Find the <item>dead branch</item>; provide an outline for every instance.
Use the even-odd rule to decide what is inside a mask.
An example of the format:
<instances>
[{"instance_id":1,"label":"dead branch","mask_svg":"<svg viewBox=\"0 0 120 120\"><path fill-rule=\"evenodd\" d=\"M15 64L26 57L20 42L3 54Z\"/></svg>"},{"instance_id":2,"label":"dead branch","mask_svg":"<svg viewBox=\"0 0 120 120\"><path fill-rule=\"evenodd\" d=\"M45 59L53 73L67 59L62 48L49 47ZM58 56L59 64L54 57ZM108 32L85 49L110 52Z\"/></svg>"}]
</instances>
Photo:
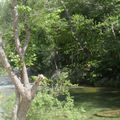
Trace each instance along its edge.
<instances>
[{"instance_id":1,"label":"dead branch","mask_svg":"<svg viewBox=\"0 0 120 120\"><path fill-rule=\"evenodd\" d=\"M39 85L40 85L42 80L45 79L44 75L40 74L39 76L38 74L38 78L34 83L31 89L31 93L33 99L35 95Z\"/></svg>"}]
</instances>

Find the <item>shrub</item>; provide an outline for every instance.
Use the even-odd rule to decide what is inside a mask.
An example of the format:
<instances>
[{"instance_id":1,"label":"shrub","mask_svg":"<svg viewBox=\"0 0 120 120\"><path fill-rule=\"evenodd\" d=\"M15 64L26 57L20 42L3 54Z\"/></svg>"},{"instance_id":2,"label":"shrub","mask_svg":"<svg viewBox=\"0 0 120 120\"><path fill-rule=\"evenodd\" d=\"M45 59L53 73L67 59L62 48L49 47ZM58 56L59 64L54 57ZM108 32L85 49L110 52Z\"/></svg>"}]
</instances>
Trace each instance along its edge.
<instances>
[{"instance_id":1,"label":"shrub","mask_svg":"<svg viewBox=\"0 0 120 120\"><path fill-rule=\"evenodd\" d=\"M27 115L27 116L26 120L57 120L55 119L62 120L78 120L83 118L84 116L77 110L79 109L74 108L74 102L72 98L71 98L69 94L67 95L65 100L60 101L60 100L57 99L59 98L54 97L52 94L44 93L39 92L37 96L34 100L30 109Z\"/></svg>"},{"instance_id":2,"label":"shrub","mask_svg":"<svg viewBox=\"0 0 120 120\"><path fill-rule=\"evenodd\" d=\"M33 101L31 106L26 117L26 120L57 120L55 119L62 120L82 120L83 116L78 108L75 108L74 104L74 100L70 95L69 91L68 86L71 85L69 81L67 79L66 80L67 76L65 73L61 73L60 77L59 78L54 86L52 86L53 83L49 81L52 81L46 78L43 82L41 87L37 94L37 95ZM14 102L14 96L10 96L10 97L5 98L5 104L2 105L3 110L5 111L3 116L5 120L9 120L11 116L12 110L11 112Z\"/></svg>"}]
</instances>

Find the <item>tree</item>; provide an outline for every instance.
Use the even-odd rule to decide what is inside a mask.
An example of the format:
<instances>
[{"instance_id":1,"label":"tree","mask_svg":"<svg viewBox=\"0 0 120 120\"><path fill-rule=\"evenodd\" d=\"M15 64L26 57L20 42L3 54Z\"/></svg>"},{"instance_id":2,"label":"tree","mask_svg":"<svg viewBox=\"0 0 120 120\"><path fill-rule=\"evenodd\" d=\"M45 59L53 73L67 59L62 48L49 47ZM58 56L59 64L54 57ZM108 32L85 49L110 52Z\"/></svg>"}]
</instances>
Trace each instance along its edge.
<instances>
[{"instance_id":1,"label":"tree","mask_svg":"<svg viewBox=\"0 0 120 120\"><path fill-rule=\"evenodd\" d=\"M40 81L44 79L44 77L41 73L41 75L38 75L38 79L35 82L31 88L30 82L28 76L25 60L25 56L26 52L30 39L30 31L27 22L27 14L23 14L26 16L24 18L25 22L24 27L25 25L25 33L26 33L24 42L22 44L19 35L19 24L18 26L19 20L19 14L18 9L22 7L23 7L26 12L29 8L30 7L26 6L26 2L24 0L23 5L19 6L18 5L16 0L13 0L14 8L13 25L13 31L15 43L17 53L18 53L20 60L21 73L21 77L18 77L14 72L11 65L10 64L3 47L2 42L2 34L0 34L0 59L2 63L2 64L10 77L12 81L15 86L16 98L16 103L13 111L13 115L12 120L25 120L25 117L31 103L34 98L38 87L40 83Z\"/></svg>"}]
</instances>

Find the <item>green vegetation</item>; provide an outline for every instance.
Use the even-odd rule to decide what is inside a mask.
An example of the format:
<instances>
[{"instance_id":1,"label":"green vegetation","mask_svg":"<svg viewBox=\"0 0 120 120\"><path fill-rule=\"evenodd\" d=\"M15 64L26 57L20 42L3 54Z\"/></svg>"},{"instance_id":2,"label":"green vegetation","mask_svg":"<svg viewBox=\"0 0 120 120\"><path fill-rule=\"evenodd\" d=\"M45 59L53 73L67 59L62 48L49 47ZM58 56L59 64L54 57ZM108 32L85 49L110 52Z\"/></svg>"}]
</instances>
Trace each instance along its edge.
<instances>
[{"instance_id":1,"label":"green vegetation","mask_svg":"<svg viewBox=\"0 0 120 120\"><path fill-rule=\"evenodd\" d=\"M34 120L34 119L38 120L42 119L43 120L57 120L55 119L62 120L86 120L90 119L95 120L120 120L120 117L100 117L96 116L96 113L107 111L113 111L113 115L115 111L116 110L120 110L120 106L119 102L120 96L119 97L120 92L118 91L115 92L111 91L111 92L109 91L106 93L102 91L100 92L89 92L89 89L85 87L83 89L87 90L84 92L79 89L76 94L76 91L75 91L71 94L73 97L73 98L68 95L65 98L64 95L61 99L61 97L57 98L54 96L53 98L53 94L48 94L45 92L39 92L34 100L27 116L27 120ZM5 120L9 119L8 112L10 116L11 115L11 111L13 104L14 98L15 97L11 96L7 98L7 100L5 96L6 102L4 100L4 104L2 103L3 108L7 111L4 117L5 117ZM95 89L94 87L93 89Z\"/></svg>"},{"instance_id":2,"label":"green vegetation","mask_svg":"<svg viewBox=\"0 0 120 120\"><path fill-rule=\"evenodd\" d=\"M27 0L26 5L22 5L22 0L18 1L19 21L19 34L22 45L25 39L24 35L26 34L25 29L26 25L26 21L24 21L24 15L26 14L28 18L27 23L29 27L31 33L30 42L27 50L26 57L25 61L26 61L27 68L31 70L32 74L30 76L32 82L36 80L36 75L40 73L44 74L46 77L45 81L42 84L42 91L38 92L37 96L34 100L27 116L26 120L57 120L90 120L88 119L97 120L120 120L120 118L100 118L94 115L97 111L98 112L109 109L120 109L119 100L119 93L114 93L111 91L105 93L106 89L94 89L89 87L85 87L86 89L82 91L80 87L76 87L76 83L79 86L79 85L109 88L120 88L120 0L45 0ZM11 0L6 0L6 2L0 2L0 8L2 8L0 12L0 29L3 33L4 44L3 46L5 49L9 60L14 69L20 69L20 59L17 53L14 45L14 41L12 23L12 12L13 6ZM0 67L0 76L5 73ZM76 88L68 90L69 87L75 85ZM71 97L71 93L75 97L73 98ZM8 109L8 113L12 113Z\"/></svg>"},{"instance_id":3,"label":"green vegetation","mask_svg":"<svg viewBox=\"0 0 120 120\"><path fill-rule=\"evenodd\" d=\"M46 120L56 120L56 117L59 120L63 120L61 119L68 120L74 120L83 119L84 117L81 112L81 109L75 108L74 104L74 100L73 99L68 91L70 89L67 89L68 84L64 83L64 81L62 82L62 86L60 82L56 82L58 83L54 84L54 87L48 87L52 85L52 82L51 84L47 83L44 81L42 84L40 91L39 90L35 99L34 99L30 108L27 115L26 120L41 120L39 119ZM14 95L9 97L3 96L1 103L2 108L5 112L2 115L5 120L7 120L11 119L11 111L14 105L14 101L15 97Z\"/></svg>"},{"instance_id":4,"label":"green vegetation","mask_svg":"<svg viewBox=\"0 0 120 120\"><path fill-rule=\"evenodd\" d=\"M6 72L3 67L0 67L0 76L2 76L6 75Z\"/></svg>"},{"instance_id":5,"label":"green vegetation","mask_svg":"<svg viewBox=\"0 0 120 120\"><path fill-rule=\"evenodd\" d=\"M27 3L27 7L19 5L20 18L19 25L20 29L19 34L21 39L24 40L23 36L25 33L25 31L23 18L25 10L27 13L29 18L28 23L30 28L31 34L31 39L30 44L27 51L26 58L27 66L34 70L38 73L44 73L47 77L51 77L54 72L58 69L61 71L67 69L69 73L69 78L72 83L93 85L96 86L104 86L119 87L119 81L120 75L119 77L120 66L119 68L120 61L120 57L119 52L120 48L119 41L120 37L119 33L120 29L120 13L119 0L109 0L111 1L103 0L105 1L97 0L76 0L72 1L68 0L61 1L57 0L53 0L44 2L43 0L39 0L35 2L28 0ZM19 59L15 51L13 44L12 27L11 29L12 22L11 15L12 4L9 0L2 6L1 17L0 21L2 31L4 31L4 35L6 50L12 65L19 68Z\"/></svg>"}]
</instances>

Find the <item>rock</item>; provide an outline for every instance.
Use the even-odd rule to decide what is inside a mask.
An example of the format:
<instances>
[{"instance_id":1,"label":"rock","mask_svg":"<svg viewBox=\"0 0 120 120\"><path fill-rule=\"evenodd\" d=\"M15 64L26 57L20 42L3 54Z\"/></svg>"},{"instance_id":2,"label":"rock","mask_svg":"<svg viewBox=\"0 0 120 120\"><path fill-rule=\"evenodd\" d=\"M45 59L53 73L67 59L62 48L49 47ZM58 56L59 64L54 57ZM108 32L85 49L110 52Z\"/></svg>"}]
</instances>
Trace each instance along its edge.
<instances>
[{"instance_id":1,"label":"rock","mask_svg":"<svg viewBox=\"0 0 120 120\"><path fill-rule=\"evenodd\" d=\"M101 117L120 117L120 109L116 110L109 110L96 113L95 115Z\"/></svg>"}]
</instances>

